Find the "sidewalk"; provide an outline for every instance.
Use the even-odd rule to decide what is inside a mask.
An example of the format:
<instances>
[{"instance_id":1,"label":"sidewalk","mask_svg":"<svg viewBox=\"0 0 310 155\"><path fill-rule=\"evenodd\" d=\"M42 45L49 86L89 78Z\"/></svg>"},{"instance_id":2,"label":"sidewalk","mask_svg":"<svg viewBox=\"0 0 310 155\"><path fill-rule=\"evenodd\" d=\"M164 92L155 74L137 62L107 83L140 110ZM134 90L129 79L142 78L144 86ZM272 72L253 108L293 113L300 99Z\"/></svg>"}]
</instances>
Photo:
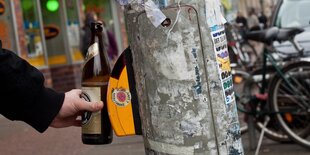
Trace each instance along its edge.
<instances>
[{"instance_id":1,"label":"sidewalk","mask_svg":"<svg viewBox=\"0 0 310 155\"><path fill-rule=\"evenodd\" d=\"M80 128L73 127L62 129L56 129L50 128L42 135L24 123L20 122L14 122L4 119L0 119L0 146L1 154L7 155L11 154L18 155L85 155L144 155L144 148L142 136L138 136L124 137L122 138L114 136L113 144L107 145L98 145L100 146L86 145L82 144L81 139L81 133ZM305 149L295 144L281 144L264 138L261 150L259 155L310 155L310 150ZM248 146L247 133L242 138L246 155L254 155L254 151L249 151Z\"/></svg>"},{"instance_id":2,"label":"sidewalk","mask_svg":"<svg viewBox=\"0 0 310 155\"><path fill-rule=\"evenodd\" d=\"M292 142L293 143L281 143L270 140L268 138L264 137L263 140L263 144L262 142L261 148L259 152L260 155L308 155L310 154L310 150L308 150ZM249 146L249 142L248 135L246 132L242 137L242 139L244 150L246 155L253 155L255 154L255 150L250 150ZM259 136L259 133L256 134ZM258 137L256 140L258 141Z\"/></svg>"}]
</instances>

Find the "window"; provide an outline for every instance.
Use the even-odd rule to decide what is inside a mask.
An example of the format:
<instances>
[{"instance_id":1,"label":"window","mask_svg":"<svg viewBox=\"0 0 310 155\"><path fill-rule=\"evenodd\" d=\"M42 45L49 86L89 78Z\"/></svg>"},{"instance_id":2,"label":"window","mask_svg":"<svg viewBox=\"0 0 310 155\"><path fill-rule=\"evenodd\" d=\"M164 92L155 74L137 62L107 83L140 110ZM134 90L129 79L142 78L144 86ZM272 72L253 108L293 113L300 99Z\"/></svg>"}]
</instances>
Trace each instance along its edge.
<instances>
[{"instance_id":1,"label":"window","mask_svg":"<svg viewBox=\"0 0 310 155\"><path fill-rule=\"evenodd\" d=\"M76 3L79 1L73 0L66 0L66 7L67 21L67 29L68 41L71 54L71 58L73 62L76 62L83 61L84 58L83 57L80 50L80 28L78 12L79 11L78 6L79 4Z\"/></svg>"},{"instance_id":2,"label":"window","mask_svg":"<svg viewBox=\"0 0 310 155\"><path fill-rule=\"evenodd\" d=\"M2 44L3 48L9 49L15 52L17 51L15 39L16 39L14 35L15 35L14 32L12 15L10 5L11 1L9 0L0 0L0 40L2 40Z\"/></svg>"},{"instance_id":3,"label":"window","mask_svg":"<svg viewBox=\"0 0 310 155\"><path fill-rule=\"evenodd\" d=\"M61 18L60 5L60 4L59 0L41 0L41 10L43 18L44 28L46 40L46 45L48 56L48 62L50 66L67 64L68 62L65 45L65 35L67 35L67 33L62 25L65 21Z\"/></svg>"},{"instance_id":4,"label":"window","mask_svg":"<svg viewBox=\"0 0 310 155\"><path fill-rule=\"evenodd\" d=\"M283 2L278 13L276 20L276 26L281 27L302 27L309 26L310 18L309 13L310 15L310 1L308 0L298 0L300 1L292 0L285 0L287 1L283 1Z\"/></svg>"},{"instance_id":5,"label":"window","mask_svg":"<svg viewBox=\"0 0 310 155\"><path fill-rule=\"evenodd\" d=\"M21 0L21 6L23 17L23 26L24 32L19 32L22 33L26 33L20 37L25 37L24 40L23 44L21 44L22 50L21 56L25 59L31 64L37 67L45 66L46 64L45 60L45 56L41 34L41 26L39 21L37 1L29 0ZM26 51L23 50L26 49Z\"/></svg>"},{"instance_id":6,"label":"window","mask_svg":"<svg viewBox=\"0 0 310 155\"><path fill-rule=\"evenodd\" d=\"M94 11L98 16L99 20L103 20L108 28L111 29L113 28L113 18L112 16L110 0L90 0L86 1L82 1L84 2L85 9L85 12L89 12Z\"/></svg>"}]
</instances>

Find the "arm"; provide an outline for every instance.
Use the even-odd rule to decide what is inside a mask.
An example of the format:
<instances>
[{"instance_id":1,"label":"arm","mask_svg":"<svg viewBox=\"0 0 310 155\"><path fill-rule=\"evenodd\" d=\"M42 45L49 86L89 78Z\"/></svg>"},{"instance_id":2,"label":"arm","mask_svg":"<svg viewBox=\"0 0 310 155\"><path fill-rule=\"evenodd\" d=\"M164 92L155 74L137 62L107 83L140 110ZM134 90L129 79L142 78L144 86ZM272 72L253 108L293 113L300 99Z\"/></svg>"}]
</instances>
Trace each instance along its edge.
<instances>
[{"instance_id":1,"label":"arm","mask_svg":"<svg viewBox=\"0 0 310 155\"><path fill-rule=\"evenodd\" d=\"M80 98L81 90L77 89L65 93L58 93L53 90L44 87L44 78L41 72L13 53L7 50L2 49L1 40L0 41L0 113L11 120L20 120L26 122L40 132L44 132L49 126L57 128L72 126L80 126L82 121L76 118L84 111L89 111L93 112L98 111L103 108L103 102L87 102Z\"/></svg>"},{"instance_id":2,"label":"arm","mask_svg":"<svg viewBox=\"0 0 310 155\"><path fill-rule=\"evenodd\" d=\"M3 49L0 41L0 108L0 113L6 117L11 120L20 120L25 122L40 132L45 131L59 111L62 106L64 99L64 93L58 93L50 89L44 87L44 78L41 72L13 53L13 52Z\"/></svg>"}]
</instances>

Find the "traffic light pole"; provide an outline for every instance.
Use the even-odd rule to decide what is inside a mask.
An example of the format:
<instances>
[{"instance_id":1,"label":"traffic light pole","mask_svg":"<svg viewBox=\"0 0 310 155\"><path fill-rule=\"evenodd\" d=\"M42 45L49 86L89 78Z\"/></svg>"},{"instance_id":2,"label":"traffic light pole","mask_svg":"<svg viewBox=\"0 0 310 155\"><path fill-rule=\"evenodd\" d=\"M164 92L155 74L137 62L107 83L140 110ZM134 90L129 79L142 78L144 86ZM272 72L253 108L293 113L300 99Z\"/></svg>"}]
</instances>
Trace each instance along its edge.
<instances>
[{"instance_id":1,"label":"traffic light pole","mask_svg":"<svg viewBox=\"0 0 310 155\"><path fill-rule=\"evenodd\" d=\"M230 64L227 49L227 44L224 26L225 20L222 15L219 0L185 0L175 1L159 0L155 1L149 0L137 0L132 2L118 0L121 4L125 5L125 11L127 27L133 58L133 65L139 102L145 148L146 154L165 155L175 154L180 155L208 154L235 155L243 154L236 104L232 87L232 78Z\"/></svg>"}]
</instances>

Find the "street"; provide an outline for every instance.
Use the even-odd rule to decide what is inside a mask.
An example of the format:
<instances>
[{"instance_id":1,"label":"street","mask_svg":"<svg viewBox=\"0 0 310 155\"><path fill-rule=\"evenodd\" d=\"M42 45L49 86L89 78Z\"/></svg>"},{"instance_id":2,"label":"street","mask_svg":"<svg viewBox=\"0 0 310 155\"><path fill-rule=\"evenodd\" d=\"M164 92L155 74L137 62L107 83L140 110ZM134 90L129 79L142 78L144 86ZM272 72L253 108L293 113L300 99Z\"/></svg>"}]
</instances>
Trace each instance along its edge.
<instances>
[{"instance_id":1,"label":"street","mask_svg":"<svg viewBox=\"0 0 310 155\"><path fill-rule=\"evenodd\" d=\"M113 144L109 145L101 145L95 146L82 144L80 136L81 132L79 127L72 127L60 129L49 128L45 133L41 134L36 131L26 124L22 122L16 122L9 121L1 116L0 117L0 146L1 154L6 155L100 155L105 155L109 154L116 155L144 155L144 149L142 136L138 136L124 137L122 138L114 136ZM295 144L281 144L264 138L260 153L262 155L308 155L310 151ZM243 135L243 144L246 155L253 155L255 151L249 152L247 134Z\"/></svg>"}]
</instances>

